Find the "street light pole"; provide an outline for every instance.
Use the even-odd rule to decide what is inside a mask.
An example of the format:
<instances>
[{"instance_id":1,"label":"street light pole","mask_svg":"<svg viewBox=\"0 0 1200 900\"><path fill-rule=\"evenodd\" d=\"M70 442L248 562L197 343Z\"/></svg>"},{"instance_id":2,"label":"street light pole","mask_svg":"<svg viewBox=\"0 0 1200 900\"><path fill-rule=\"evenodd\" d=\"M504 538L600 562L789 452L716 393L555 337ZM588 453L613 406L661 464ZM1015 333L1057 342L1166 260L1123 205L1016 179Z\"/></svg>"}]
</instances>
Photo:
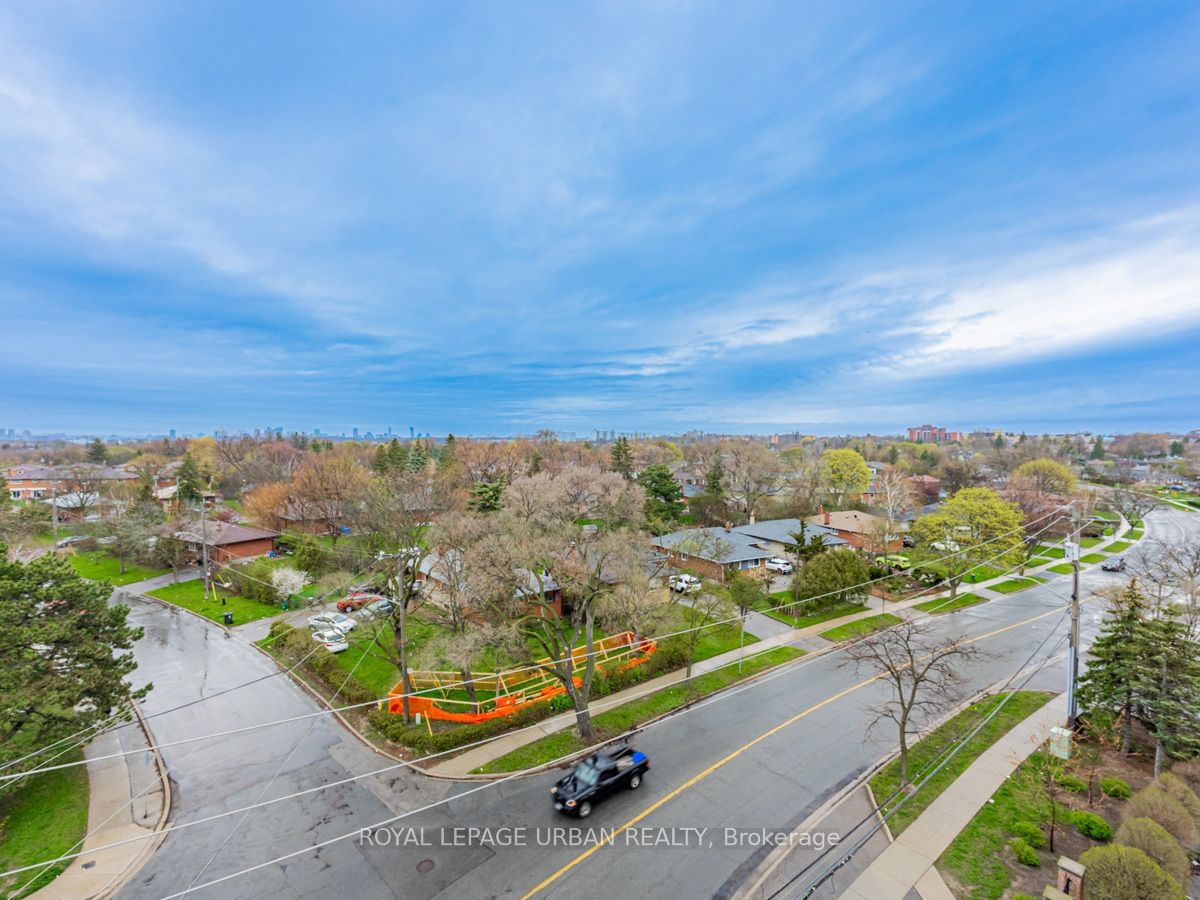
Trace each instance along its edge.
<instances>
[{"instance_id":1,"label":"street light pole","mask_svg":"<svg viewBox=\"0 0 1200 900\"><path fill-rule=\"evenodd\" d=\"M208 547L207 520L207 512L205 502L202 495L200 502L202 525L202 564L203 568L202 572L204 589L204 600L207 602L210 596L210 573Z\"/></svg>"},{"instance_id":2,"label":"street light pole","mask_svg":"<svg viewBox=\"0 0 1200 900\"><path fill-rule=\"evenodd\" d=\"M1081 526L1077 508L1072 508L1073 529L1072 540L1065 544L1067 555L1072 564L1073 586L1071 598L1068 661L1067 709L1067 728L1074 730L1078 719L1078 703L1076 693L1079 670L1080 583L1080 562Z\"/></svg>"}]
</instances>

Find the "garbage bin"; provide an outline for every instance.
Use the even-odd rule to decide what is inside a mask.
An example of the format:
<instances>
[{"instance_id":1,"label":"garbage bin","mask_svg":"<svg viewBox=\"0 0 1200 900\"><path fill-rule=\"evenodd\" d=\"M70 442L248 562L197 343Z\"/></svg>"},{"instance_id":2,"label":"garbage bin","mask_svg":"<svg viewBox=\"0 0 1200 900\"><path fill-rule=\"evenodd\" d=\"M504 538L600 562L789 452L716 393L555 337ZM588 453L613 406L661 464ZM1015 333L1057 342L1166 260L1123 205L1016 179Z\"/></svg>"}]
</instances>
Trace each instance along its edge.
<instances>
[{"instance_id":1,"label":"garbage bin","mask_svg":"<svg viewBox=\"0 0 1200 900\"><path fill-rule=\"evenodd\" d=\"M229 612L224 612L223 617L224 625L229 626L233 626L233 613Z\"/></svg>"}]
</instances>

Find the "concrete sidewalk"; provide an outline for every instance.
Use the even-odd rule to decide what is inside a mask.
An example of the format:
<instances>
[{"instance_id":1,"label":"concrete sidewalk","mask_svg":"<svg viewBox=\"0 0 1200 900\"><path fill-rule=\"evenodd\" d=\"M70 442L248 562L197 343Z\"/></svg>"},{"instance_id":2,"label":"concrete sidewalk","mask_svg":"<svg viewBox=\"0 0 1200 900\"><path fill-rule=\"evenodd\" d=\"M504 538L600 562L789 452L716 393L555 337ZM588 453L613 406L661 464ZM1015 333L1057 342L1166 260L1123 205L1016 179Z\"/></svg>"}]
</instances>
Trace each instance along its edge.
<instances>
[{"instance_id":1,"label":"concrete sidewalk","mask_svg":"<svg viewBox=\"0 0 1200 900\"><path fill-rule=\"evenodd\" d=\"M904 900L914 888L926 900L952 897L935 866L936 861L962 830L1020 764L1048 738L1052 728L1066 721L1066 696L1062 693L1010 731L981 755L891 844L867 867L841 896L845 900Z\"/></svg>"},{"instance_id":2,"label":"concrete sidewalk","mask_svg":"<svg viewBox=\"0 0 1200 900\"><path fill-rule=\"evenodd\" d=\"M135 875L163 839L158 833L165 825L170 809L170 786L158 753L138 753L121 758L96 761L97 757L150 746L142 723L134 723L98 736L83 752L88 760L89 794L87 833L82 845L82 851L53 882L30 896L39 900L81 900L110 896ZM93 849L110 843L136 837L143 839L99 852Z\"/></svg>"}]
</instances>

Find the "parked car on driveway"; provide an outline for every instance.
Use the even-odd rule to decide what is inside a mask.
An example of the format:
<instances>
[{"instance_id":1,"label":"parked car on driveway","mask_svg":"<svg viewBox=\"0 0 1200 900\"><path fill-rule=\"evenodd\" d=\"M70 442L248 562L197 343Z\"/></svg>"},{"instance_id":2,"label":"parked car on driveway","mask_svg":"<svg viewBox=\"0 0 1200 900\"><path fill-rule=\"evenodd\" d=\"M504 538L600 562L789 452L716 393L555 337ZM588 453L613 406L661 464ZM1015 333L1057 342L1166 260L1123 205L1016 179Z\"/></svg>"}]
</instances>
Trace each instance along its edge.
<instances>
[{"instance_id":1,"label":"parked car on driveway","mask_svg":"<svg viewBox=\"0 0 1200 900\"><path fill-rule=\"evenodd\" d=\"M1102 570L1113 572L1123 572L1125 569L1125 560L1121 557L1112 556L1105 559L1101 565Z\"/></svg>"},{"instance_id":2,"label":"parked car on driveway","mask_svg":"<svg viewBox=\"0 0 1200 900\"><path fill-rule=\"evenodd\" d=\"M765 568L770 571L782 574L791 574L794 569L792 563L785 559L778 557L771 557L765 564Z\"/></svg>"},{"instance_id":3,"label":"parked car on driveway","mask_svg":"<svg viewBox=\"0 0 1200 900\"><path fill-rule=\"evenodd\" d=\"M313 639L323 644L327 650L333 653L343 652L349 648L349 644L344 633L336 629L317 631L313 633Z\"/></svg>"},{"instance_id":4,"label":"parked car on driveway","mask_svg":"<svg viewBox=\"0 0 1200 900\"><path fill-rule=\"evenodd\" d=\"M363 608L372 603L385 598L381 595L376 593L364 591L352 592L344 598L337 601L336 607L339 612L346 613L352 612Z\"/></svg>"},{"instance_id":5,"label":"parked car on driveway","mask_svg":"<svg viewBox=\"0 0 1200 900\"><path fill-rule=\"evenodd\" d=\"M395 604L390 600L386 598L379 598L361 609L357 614L360 619L368 620L383 617L390 616L395 608Z\"/></svg>"},{"instance_id":6,"label":"parked car on driveway","mask_svg":"<svg viewBox=\"0 0 1200 900\"><path fill-rule=\"evenodd\" d=\"M357 627L357 622L342 613L334 612L326 612L310 617L307 621L308 626L312 629L320 631L335 630L344 634Z\"/></svg>"},{"instance_id":7,"label":"parked car on driveway","mask_svg":"<svg viewBox=\"0 0 1200 900\"><path fill-rule=\"evenodd\" d=\"M639 787L650 764L645 754L628 746L622 746L601 754L594 754L581 761L570 774L559 780L551 789L555 809L564 814L585 818L590 815L596 802L620 788L635 790Z\"/></svg>"},{"instance_id":8,"label":"parked car on driveway","mask_svg":"<svg viewBox=\"0 0 1200 900\"><path fill-rule=\"evenodd\" d=\"M695 576L683 573L670 576L668 580L668 585L670 589L679 593L697 593L701 588L702 584L700 579Z\"/></svg>"}]
</instances>

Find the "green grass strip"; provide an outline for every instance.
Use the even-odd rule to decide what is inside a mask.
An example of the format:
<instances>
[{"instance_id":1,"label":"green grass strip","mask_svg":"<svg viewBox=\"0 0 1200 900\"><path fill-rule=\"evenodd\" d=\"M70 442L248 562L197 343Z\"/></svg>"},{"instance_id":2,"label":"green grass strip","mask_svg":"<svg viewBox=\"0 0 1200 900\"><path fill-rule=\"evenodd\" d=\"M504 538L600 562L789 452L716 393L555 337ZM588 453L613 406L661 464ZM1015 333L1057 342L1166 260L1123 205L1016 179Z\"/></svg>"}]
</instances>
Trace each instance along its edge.
<instances>
[{"instance_id":1,"label":"green grass strip","mask_svg":"<svg viewBox=\"0 0 1200 900\"><path fill-rule=\"evenodd\" d=\"M898 624L903 621L900 617L891 614L885 613L854 621L820 633L821 637L834 642L838 642L862 636Z\"/></svg>"},{"instance_id":2,"label":"green grass strip","mask_svg":"<svg viewBox=\"0 0 1200 900\"><path fill-rule=\"evenodd\" d=\"M1059 574L1071 574L1073 571L1073 565L1066 563L1050 567L1047 571L1053 572Z\"/></svg>"},{"instance_id":3,"label":"green grass strip","mask_svg":"<svg viewBox=\"0 0 1200 900\"><path fill-rule=\"evenodd\" d=\"M1021 591L1040 583L1044 583L1047 579L1037 576L1026 576L1022 578L1015 578L990 586L990 589L1004 594L1009 594Z\"/></svg>"},{"instance_id":4,"label":"green grass strip","mask_svg":"<svg viewBox=\"0 0 1200 900\"><path fill-rule=\"evenodd\" d=\"M917 604L913 608L933 614L941 614L986 602L986 598L972 593L961 593L952 601L948 601L944 598Z\"/></svg>"}]
</instances>

